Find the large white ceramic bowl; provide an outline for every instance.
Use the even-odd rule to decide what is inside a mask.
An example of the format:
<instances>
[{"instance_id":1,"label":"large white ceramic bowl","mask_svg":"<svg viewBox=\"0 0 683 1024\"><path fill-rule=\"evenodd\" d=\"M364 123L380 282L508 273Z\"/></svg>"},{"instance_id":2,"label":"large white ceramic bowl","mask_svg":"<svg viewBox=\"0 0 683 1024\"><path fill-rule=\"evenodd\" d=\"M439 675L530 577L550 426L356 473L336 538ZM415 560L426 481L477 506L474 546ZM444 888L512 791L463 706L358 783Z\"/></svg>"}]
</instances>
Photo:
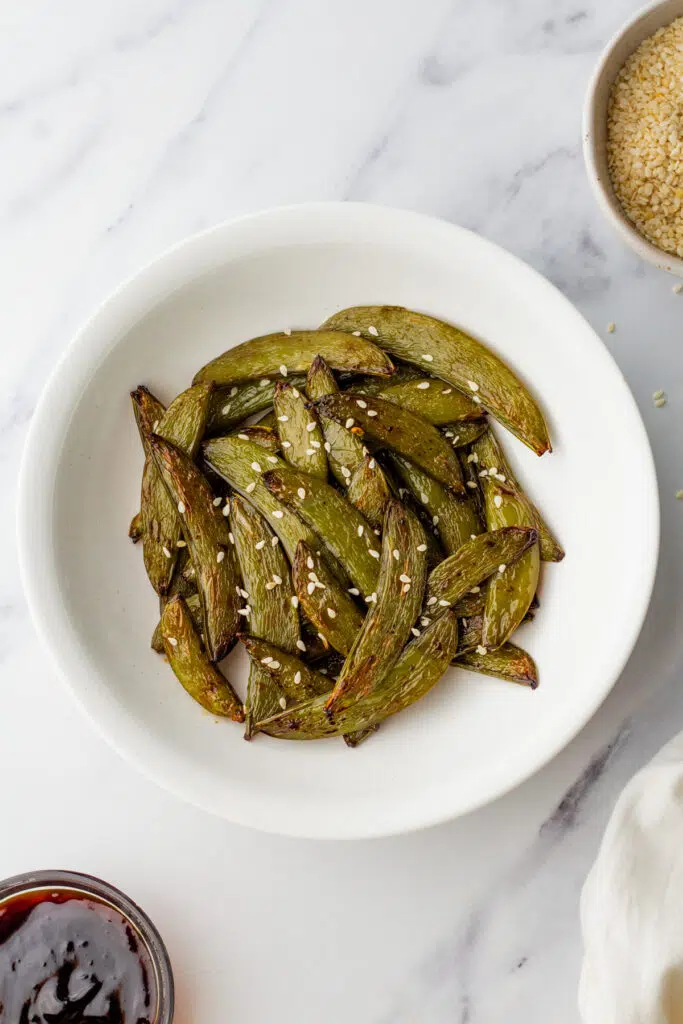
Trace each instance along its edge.
<instances>
[{"instance_id":1,"label":"large white ceramic bowl","mask_svg":"<svg viewBox=\"0 0 683 1024\"><path fill-rule=\"evenodd\" d=\"M578 732L612 687L633 648L649 601L658 550L658 500L651 452L636 405L616 365L592 330L563 296L524 263L469 231L417 214L366 205L328 203L279 209L220 226L178 245L121 287L76 337L56 369L34 417L26 447L20 486L19 542L26 592L37 626L72 692L105 738L149 776L186 799L230 820L274 832L313 837L366 837L412 830L461 814L498 797L542 766ZM128 522L137 505L142 456L127 393L145 382L166 401L188 384L194 370L223 349L255 335L290 327L313 327L340 307L361 303L400 303L454 321L490 344L529 382L548 414L555 451L541 460L506 435L505 440L527 489L544 510L568 551L564 564L545 567L540 611L521 637L540 665L541 685L537 692L452 669L425 700L382 726L378 734L354 752L335 740L307 744L259 738L248 745L232 722L217 722L192 702L148 643L159 609L144 574L141 553L126 537ZM232 678L243 689L246 667L238 659Z\"/></svg>"}]
</instances>

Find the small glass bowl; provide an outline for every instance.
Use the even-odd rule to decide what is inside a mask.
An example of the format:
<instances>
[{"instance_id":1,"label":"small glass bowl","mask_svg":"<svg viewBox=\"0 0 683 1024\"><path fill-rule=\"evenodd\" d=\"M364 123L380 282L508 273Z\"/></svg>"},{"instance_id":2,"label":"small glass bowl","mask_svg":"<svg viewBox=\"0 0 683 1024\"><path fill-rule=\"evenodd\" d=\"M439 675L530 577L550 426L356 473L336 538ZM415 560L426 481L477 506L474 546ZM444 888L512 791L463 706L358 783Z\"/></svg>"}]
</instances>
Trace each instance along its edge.
<instances>
[{"instance_id":1,"label":"small glass bowl","mask_svg":"<svg viewBox=\"0 0 683 1024\"><path fill-rule=\"evenodd\" d=\"M82 873L59 870L46 870L17 875L0 881L0 905L10 898L37 891L54 890L66 890L92 897L99 902L110 905L129 922L145 947L154 970L157 996L156 1014L153 1018L154 1024L172 1024L174 1013L174 981L169 955L160 934L148 916L123 892L97 877Z\"/></svg>"}]
</instances>

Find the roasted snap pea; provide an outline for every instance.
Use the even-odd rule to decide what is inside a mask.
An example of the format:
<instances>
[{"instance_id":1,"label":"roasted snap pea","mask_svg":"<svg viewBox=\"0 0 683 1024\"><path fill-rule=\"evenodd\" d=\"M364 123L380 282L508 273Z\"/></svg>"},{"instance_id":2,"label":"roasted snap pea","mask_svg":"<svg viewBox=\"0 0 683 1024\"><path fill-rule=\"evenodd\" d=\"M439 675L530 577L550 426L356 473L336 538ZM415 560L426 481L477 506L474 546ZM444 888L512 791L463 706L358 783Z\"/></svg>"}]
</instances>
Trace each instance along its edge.
<instances>
[{"instance_id":1,"label":"roasted snap pea","mask_svg":"<svg viewBox=\"0 0 683 1024\"><path fill-rule=\"evenodd\" d=\"M220 385L237 384L257 378L263 379L300 372L307 372L316 355L320 354L333 369L389 377L393 372L393 364L384 351L365 339L338 331L295 331L270 334L247 341L228 350L203 367L194 377L194 383L210 381Z\"/></svg>"},{"instance_id":2,"label":"roasted snap pea","mask_svg":"<svg viewBox=\"0 0 683 1024\"><path fill-rule=\"evenodd\" d=\"M530 687L535 690L538 686L538 674L534 659L524 650L511 642L506 642L500 648L484 653L476 648L465 653L458 655L454 664L466 669Z\"/></svg>"},{"instance_id":3,"label":"roasted snap pea","mask_svg":"<svg viewBox=\"0 0 683 1024\"><path fill-rule=\"evenodd\" d=\"M414 464L402 456L395 454L389 456L393 468L402 482L411 492L415 500L421 504L437 531L442 544L447 554L451 555L474 536L482 532L483 526L467 494L457 498L445 487Z\"/></svg>"},{"instance_id":4,"label":"roasted snap pea","mask_svg":"<svg viewBox=\"0 0 683 1024\"><path fill-rule=\"evenodd\" d=\"M366 398L348 392L324 397L318 404L320 414L335 419L360 436L369 438L378 447L388 447L409 459L456 493L463 493L464 489L458 458L449 444L434 426L414 414L376 396Z\"/></svg>"},{"instance_id":5,"label":"roasted snap pea","mask_svg":"<svg viewBox=\"0 0 683 1024\"><path fill-rule=\"evenodd\" d=\"M322 330L360 331L362 337L373 338L392 355L419 366L470 395L514 434L540 456L551 449L548 431L541 409L527 388L511 369L491 349L452 325L427 315L397 306L366 306L346 309L329 318L323 326Z\"/></svg>"},{"instance_id":6,"label":"roasted snap pea","mask_svg":"<svg viewBox=\"0 0 683 1024\"><path fill-rule=\"evenodd\" d=\"M239 497L233 497L231 504L230 521L242 578L240 592L242 607L239 613L244 624L243 629L252 635L273 643L283 650L296 654L300 640L299 618L291 582L289 564L278 538L255 509ZM261 665L252 664L249 677L246 705L246 737L251 738L253 722L278 712L281 694Z\"/></svg>"},{"instance_id":7,"label":"roasted snap pea","mask_svg":"<svg viewBox=\"0 0 683 1024\"><path fill-rule=\"evenodd\" d=\"M525 617L537 590L540 571L540 550L537 541L515 562L504 573L498 574L490 580L487 590L483 635L483 645L488 648L499 648L511 635ZM499 480L498 468L487 463L489 445L483 437L473 445L472 456L477 459L480 482L484 497L487 526L490 531L514 526L534 529L536 533L536 518L527 499L508 486L507 480Z\"/></svg>"},{"instance_id":8,"label":"roasted snap pea","mask_svg":"<svg viewBox=\"0 0 683 1024\"><path fill-rule=\"evenodd\" d=\"M425 534L417 518L398 501L392 500L387 508L383 530L381 565L375 600L371 604L360 631L348 655L327 706L330 712L339 711L376 690L395 663L410 635L421 606L424 593L427 567Z\"/></svg>"},{"instance_id":9,"label":"roasted snap pea","mask_svg":"<svg viewBox=\"0 0 683 1024\"><path fill-rule=\"evenodd\" d=\"M539 532L540 553L542 561L559 562L564 558L565 553L539 511L533 504L525 493L515 477L511 468L501 447L492 431L487 429L474 451L476 455L481 468L496 468L495 480L505 484L508 489L514 491L518 500L527 504Z\"/></svg>"},{"instance_id":10,"label":"roasted snap pea","mask_svg":"<svg viewBox=\"0 0 683 1024\"><path fill-rule=\"evenodd\" d=\"M336 489L318 479L289 468L277 469L267 471L263 478L266 487L281 502L295 511L304 522L322 538L335 557L346 571L355 587L360 588L362 595L366 596L373 593L377 581L379 553L375 548L376 539L367 521Z\"/></svg>"},{"instance_id":11,"label":"roasted snap pea","mask_svg":"<svg viewBox=\"0 0 683 1024\"><path fill-rule=\"evenodd\" d=\"M481 418L476 420L460 421L448 424L440 429L442 434L454 448L461 449L471 444L486 432L488 424L486 419Z\"/></svg>"},{"instance_id":12,"label":"roasted snap pea","mask_svg":"<svg viewBox=\"0 0 683 1024\"><path fill-rule=\"evenodd\" d=\"M343 487L347 487L353 474L362 463L365 451L362 441L342 424L329 417L318 415L324 434L324 446L327 456L330 470L335 478ZM338 393L339 389L333 373L319 354L311 365L306 381L306 395L314 403L327 395Z\"/></svg>"},{"instance_id":13,"label":"roasted snap pea","mask_svg":"<svg viewBox=\"0 0 683 1024\"><path fill-rule=\"evenodd\" d=\"M212 435L220 434L240 424L249 417L272 407L276 383L282 378L279 374L276 378L250 381L238 386L217 387L212 396L206 434ZM295 375L287 378L294 386L303 387L305 378L301 375Z\"/></svg>"},{"instance_id":14,"label":"roasted snap pea","mask_svg":"<svg viewBox=\"0 0 683 1024\"><path fill-rule=\"evenodd\" d=\"M479 420L483 417L481 407L466 394L441 380L426 378L419 378L414 380L391 384L381 389L379 396L384 400L390 402L410 411L435 425L451 424L456 421Z\"/></svg>"},{"instance_id":15,"label":"roasted snap pea","mask_svg":"<svg viewBox=\"0 0 683 1024\"><path fill-rule=\"evenodd\" d=\"M191 697L212 714L229 718L237 722L244 722L244 711L242 703L228 681L208 659L184 600L176 595L166 603L160 624L164 649L170 665L179 681Z\"/></svg>"},{"instance_id":16,"label":"roasted snap pea","mask_svg":"<svg viewBox=\"0 0 683 1024\"><path fill-rule=\"evenodd\" d=\"M374 376L363 376L347 378L342 384L340 390L349 390L355 393L365 395L377 395L388 386L415 380L423 379L423 375L418 368L409 364L395 361L394 366L394 372L390 379Z\"/></svg>"},{"instance_id":17,"label":"roasted snap pea","mask_svg":"<svg viewBox=\"0 0 683 1024\"><path fill-rule=\"evenodd\" d=\"M136 543L140 540L144 533L144 522L141 512L138 511L132 518L129 526L128 535L131 540Z\"/></svg>"},{"instance_id":18,"label":"roasted snap pea","mask_svg":"<svg viewBox=\"0 0 683 1024\"><path fill-rule=\"evenodd\" d=\"M426 607L436 613L437 609L453 605L476 586L495 574L495 579L504 578L516 561L537 544L538 535L535 529L516 526L510 526L481 534L463 545L456 553L445 560L430 573L427 582ZM489 593L494 580L488 586Z\"/></svg>"},{"instance_id":19,"label":"roasted snap pea","mask_svg":"<svg viewBox=\"0 0 683 1024\"><path fill-rule=\"evenodd\" d=\"M180 538L180 525L176 509L159 475L154 463L148 460L143 475L141 511L145 524L143 540L143 557L148 576L155 590L162 596L168 592L177 556L177 543ZM211 386L203 384L194 386L180 394L170 405L159 421L153 423L154 432L192 459L196 454L204 432L211 394ZM134 408L138 411L145 392L140 388L132 393Z\"/></svg>"},{"instance_id":20,"label":"roasted snap pea","mask_svg":"<svg viewBox=\"0 0 683 1024\"><path fill-rule=\"evenodd\" d=\"M253 663L257 663L267 675L279 692L278 703L281 709L289 702L298 703L328 692L330 687L330 678L307 665L297 657L269 642L257 637L241 635L239 639L245 647ZM259 731L257 726L253 731Z\"/></svg>"},{"instance_id":21,"label":"roasted snap pea","mask_svg":"<svg viewBox=\"0 0 683 1024\"><path fill-rule=\"evenodd\" d=\"M273 737L295 740L311 740L335 736L366 729L403 710L423 697L436 685L454 656L458 645L458 622L454 613L449 612L434 622L406 646L382 685L374 692L332 715L326 707L327 697L322 695L258 724L257 729Z\"/></svg>"},{"instance_id":22,"label":"roasted snap pea","mask_svg":"<svg viewBox=\"0 0 683 1024\"><path fill-rule=\"evenodd\" d=\"M206 648L212 661L219 661L229 651L236 634L240 602L237 592L239 576L232 536L226 519L214 504L214 496L205 478L188 456L158 435L151 435L150 440L151 451L179 522L196 573L197 587L202 607Z\"/></svg>"},{"instance_id":23,"label":"roasted snap pea","mask_svg":"<svg viewBox=\"0 0 683 1024\"><path fill-rule=\"evenodd\" d=\"M180 594L159 599L162 604L161 610L162 616L164 608L172 596L181 596L185 602L187 610L191 617L197 632L200 637L204 627L201 604L198 592L187 596ZM164 653L164 644L161 617L153 633L150 647L158 653Z\"/></svg>"},{"instance_id":24,"label":"roasted snap pea","mask_svg":"<svg viewBox=\"0 0 683 1024\"><path fill-rule=\"evenodd\" d=\"M325 440L315 410L308 408L304 396L297 388L282 382L275 390L274 405L278 434L283 457L292 467L317 477L325 481L327 477L327 455L323 445Z\"/></svg>"},{"instance_id":25,"label":"roasted snap pea","mask_svg":"<svg viewBox=\"0 0 683 1024\"><path fill-rule=\"evenodd\" d=\"M349 482L347 497L350 503L362 513L374 530L381 531L387 506L391 498L391 488L382 468L373 455L364 457L361 463L355 471Z\"/></svg>"},{"instance_id":26,"label":"roasted snap pea","mask_svg":"<svg viewBox=\"0 0 683 1024\"><path fill-rule=\"evenodd\" d=\"M363 623L363 615L352 598L327 568L322 558L304 542L300 542L292 566L292 580L297 597L306 616L329 645L344 656L348 654Z\"/></svg>"},{"instance_id":27,"label":"roasted snap pea","mask_svg":"<svg viewBox=\"0 0 683 1024\"><path fill-rule=\"evenodd\" d=\"M166 410L165 407L147 387L140 385L131 394L134 414L140 437L145 453L149 454L148 436L155 431L155 428L159 426Z\"/></svg>"}]
</instances>

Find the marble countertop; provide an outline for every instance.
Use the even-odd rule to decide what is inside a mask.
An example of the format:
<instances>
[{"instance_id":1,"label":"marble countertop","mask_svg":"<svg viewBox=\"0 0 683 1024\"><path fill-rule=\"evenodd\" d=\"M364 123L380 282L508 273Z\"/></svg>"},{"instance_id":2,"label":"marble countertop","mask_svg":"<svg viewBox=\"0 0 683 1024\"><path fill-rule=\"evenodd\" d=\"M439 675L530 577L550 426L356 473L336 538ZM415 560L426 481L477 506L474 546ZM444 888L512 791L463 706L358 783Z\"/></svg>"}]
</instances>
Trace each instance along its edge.
<instances>
[{"instance_id":1,"label":"marble countertop","mask_svg":"<svg viewBox=\"0 0 683 1024\"><path fill-rule=\"evenodd\" d=\"M683 296L672 293L672 279L639 263L604 224L586 184L580 148L581 105L590 71L606 39L637 6L634 0L478 0L331 0L103 0L25 0L0 11L0 334L4 364L0 389L0 530L3 570L0 574L0 875L54 865L93 872L123 887L148 910L167 939L176 972L179 1022L266 1024L276 1021L376 1024L577 1024L576 987L581 952L578 915L579 890L616 795L632 772L683 724L679 667L683 654L683 506L673 495L683 484ZM448 826L401 838L352 844L293 841L251 833L186 806L137 775L110 750L67 698L33 631L21 592L14 542L15 483L24 435L45 379L74 331L115 285L168 245L217 221L260 208L309 199L361 199L427 211L470 227L515 252L559 286L605 338L637 398L653 445L661 489L663 528L661 562L651 610L635 653L611 696L583 733L544 771L496 804ZM590 628L609 615L596 588ZM650 395L663 387L669 405L656 410Z\"/></svg>"}]
</instances>

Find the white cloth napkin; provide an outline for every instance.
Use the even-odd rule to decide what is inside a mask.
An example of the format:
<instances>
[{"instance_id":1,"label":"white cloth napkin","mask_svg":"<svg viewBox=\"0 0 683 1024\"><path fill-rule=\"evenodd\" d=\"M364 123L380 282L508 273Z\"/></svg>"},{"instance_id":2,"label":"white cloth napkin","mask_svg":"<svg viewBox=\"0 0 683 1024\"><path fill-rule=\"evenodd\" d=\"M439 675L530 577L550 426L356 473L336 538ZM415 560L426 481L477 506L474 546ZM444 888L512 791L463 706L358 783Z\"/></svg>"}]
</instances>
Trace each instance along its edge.
<instances>
[{"instance_id":1,"label":"white cloth napkin","mask_svg":"<svg viewBox=\"0 0 683 1024\"><path fill-rule=\"evenodd\" d=\"M596 863L585 882L581 908L585 953L578 1000L584 1024L683 1024L683 733L661 750L652 762L634 777L620 797L608 825Z\"/></svg>"}]
</instances>

